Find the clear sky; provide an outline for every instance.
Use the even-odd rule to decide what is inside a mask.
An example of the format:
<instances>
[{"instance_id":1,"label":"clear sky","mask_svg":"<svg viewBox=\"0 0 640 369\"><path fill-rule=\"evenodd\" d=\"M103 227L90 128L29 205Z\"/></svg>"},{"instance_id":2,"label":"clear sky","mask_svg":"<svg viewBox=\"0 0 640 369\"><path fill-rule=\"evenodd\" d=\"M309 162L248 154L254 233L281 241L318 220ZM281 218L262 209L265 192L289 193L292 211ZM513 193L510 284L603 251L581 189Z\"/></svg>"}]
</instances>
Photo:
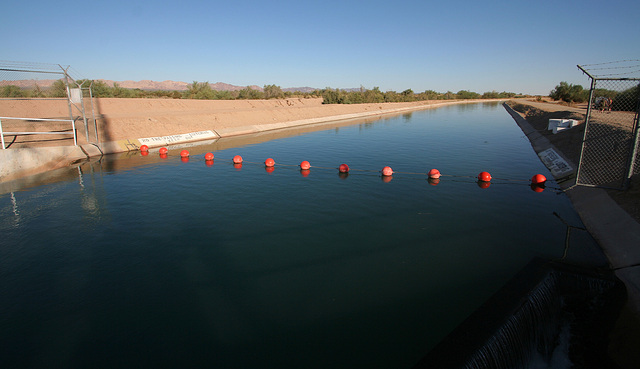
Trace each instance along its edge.
<instances>
[{"instance_id":1,"label":"clear sky","mask_svg":"<svg viewBox=\"0 0 640 369\"><path fill-rule=\"evenodd\" d=\"M577 69L576 64L588 64L640 58L640 0L527 1L430 1L326 0L314 1L244 0L214 1L210 0L146 1L97 0L71 1L30 0L5 3L0 28L0 60L51 63L69 65L82 77L88 79L223 82L241 86L274 84L281 87L348 88L361 87L400 91L411 89L415 92L434 90L440 92L466 90L482 93L493 90L546 95L561 81L588 86L589 80Z\"/></svg>"}]
</instances>

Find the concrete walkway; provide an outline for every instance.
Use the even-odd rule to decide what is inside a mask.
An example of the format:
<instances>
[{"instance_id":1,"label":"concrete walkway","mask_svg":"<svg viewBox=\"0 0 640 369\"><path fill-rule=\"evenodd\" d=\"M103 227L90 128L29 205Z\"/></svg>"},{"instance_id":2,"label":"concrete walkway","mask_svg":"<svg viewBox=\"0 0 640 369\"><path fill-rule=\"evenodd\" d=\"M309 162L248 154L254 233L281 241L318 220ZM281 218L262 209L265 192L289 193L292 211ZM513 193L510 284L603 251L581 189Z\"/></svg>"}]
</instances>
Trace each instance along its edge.
<instances>
[{"instance_id":1,"label":"concrete walkway","mask_svg":"<svg viewBox=\"0 0 640 369\"><path fill-rule=\"evenodd\" d=\"M587 229L600 245L617 277L625 284L627 290L629 307L640 316L640 225L610 197L604 189L580 186L573 186L576 180L571 176L558 179L558 183L569 197ZM504 103L505 108L511 115L529 139L534 150L538 153L550 148L554 149L558 154L563 155L559 150L555 149L548 139L535 130L523 117ZM548 104L542 104L521 101L519 102L543 109L549 110ZM565 158L575 172L576 166ZM568 110L563 105L558 109Z\"/></svg>"}]
</instances>

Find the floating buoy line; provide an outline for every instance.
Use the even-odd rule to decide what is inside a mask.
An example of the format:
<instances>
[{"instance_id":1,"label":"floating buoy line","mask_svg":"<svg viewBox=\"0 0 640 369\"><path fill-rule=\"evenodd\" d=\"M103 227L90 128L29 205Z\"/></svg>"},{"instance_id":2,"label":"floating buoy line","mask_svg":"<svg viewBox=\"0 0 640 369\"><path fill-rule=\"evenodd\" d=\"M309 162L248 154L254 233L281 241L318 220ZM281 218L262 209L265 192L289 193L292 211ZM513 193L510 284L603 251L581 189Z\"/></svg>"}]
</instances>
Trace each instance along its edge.
<instances>
[{"instance_id":1,"label":"floating buoy line","mask_svg":"<svg viewBox=\"0 0 640 369\"><path fill-rule=\"evenodd\" d=\"M443 178L450 178L454 181L458 182L465 178L464 182L471 182L470 179L475 179L474 181L481 188L488 188L495 181L505 181L501 184L528 183L534 192L543 192L547 187L559 193L564 191L558 188L546 186L547 178L541 174L536 174L529 180L520 179L498 178L492 177L490 173L486 171L482 171L476 176L444 174L437 169L433 168L425 172L407 172L395 171L389 166L385 166L380 170L356 169L350 168L347 164L343 163L337 167L329 167L311 166L310 162L305 160L298 164L288 164L276 163L273 158L268 158L263 162L246 162L240 155L236 155L232 158L231 162L236 169L241 169L243 164L264 165L266 173L272 173L275 169L276 165L280 167L298 167L302 176L307 177L310 173L312 168L315 170L338 170L339 175L344 179L351 173L355 172L365 174L370 174L375 173L376 176L381 177L384 182L390 182L394 175L426 176L430 185L438 185ZM206 166L212 166L214 162L214 153L208 152L204 156ZM190 154L188 150L181 150L179 155L183 162L188 162L190 158ZM168 150L165 146L158 150L159 157L163 158L168 158ZM149 149L147 145L141 145L140 150L141 156L149 156Z\"/></svg>"}]
</instances>

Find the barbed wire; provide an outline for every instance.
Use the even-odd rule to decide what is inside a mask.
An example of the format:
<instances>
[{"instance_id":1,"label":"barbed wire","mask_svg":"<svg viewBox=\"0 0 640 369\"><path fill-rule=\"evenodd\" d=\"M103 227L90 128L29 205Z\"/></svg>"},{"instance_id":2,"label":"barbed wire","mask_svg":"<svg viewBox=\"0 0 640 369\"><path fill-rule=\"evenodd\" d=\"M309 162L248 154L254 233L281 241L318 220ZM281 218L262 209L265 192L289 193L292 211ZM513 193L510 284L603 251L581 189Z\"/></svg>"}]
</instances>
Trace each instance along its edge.
<instances>
[{"instance_id":1,"label":"barbed wire","mask_svg":"<svg viewBox=\"0 0 640 369\"><path fill-rule=\"evenodd\" d=\"M640 62L640 59L631 59L627 60L623 60L608 62L599 63L589 64L582 64L583 68L585 66L592 66L603 65L620 63L627 62Z\"/></svg>"},{"instance_id":2,"label":"barbed wire","mask_svg":"<svg viewBox=\"0 0 640 369\"><path fill-rule=\"evenodd\" d=\"M640 59L629 59L627 60L622 60L609 62L589 64L583 64L579 66L584 70L587 71L595 77L606 77L623 76L636 75L640 76ZM635 69L630 72L629 69ZM594 72L595 71L602 71L600 72ZM627 65L620 65L625 64Z\"/></svg>"},{"instance_id":3,"label":"barbed wire","mask_svg":"<svg viewBox=\"0 0 640 369\"><path fill-rule=\"evenodd\" d=\"M65 68L69 68L71 66L65 66L58 64L49 63L31 62L12 61L0 60L0 68L9 69L14 69L20 71L28 71L37 70L49 72L58 72L62 73Z\"/></svg>"}]
</instances>

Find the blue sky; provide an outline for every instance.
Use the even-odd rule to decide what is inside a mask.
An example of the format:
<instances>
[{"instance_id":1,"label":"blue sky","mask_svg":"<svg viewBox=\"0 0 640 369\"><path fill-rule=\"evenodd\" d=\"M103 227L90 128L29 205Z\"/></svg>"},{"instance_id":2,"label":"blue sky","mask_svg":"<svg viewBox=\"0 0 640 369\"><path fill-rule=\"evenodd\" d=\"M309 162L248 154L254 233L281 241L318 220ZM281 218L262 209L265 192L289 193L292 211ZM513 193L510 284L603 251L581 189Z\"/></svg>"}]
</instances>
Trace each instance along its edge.
<instances>
[{"instance_id":1,"label":"blue sky","mask_svg":"<svg viewBox=\"0 0 640 369\"><path fill-rule=\"evenodd\" d=\"M379 88L383 91L412 89L415 93L433 89L439 92L467 90L481 93L494 90L546 95L561 81L588 86L588 80L575 65L640 59L640 1L603 1L455 1L332 1L193 1L33 1L5 3L0 30L3 36L0 40L0 60L68 64L84 78L117 80L196 81L223 82L241 86L274 84L283 87Z\"/></svg>"}]
</instances>

